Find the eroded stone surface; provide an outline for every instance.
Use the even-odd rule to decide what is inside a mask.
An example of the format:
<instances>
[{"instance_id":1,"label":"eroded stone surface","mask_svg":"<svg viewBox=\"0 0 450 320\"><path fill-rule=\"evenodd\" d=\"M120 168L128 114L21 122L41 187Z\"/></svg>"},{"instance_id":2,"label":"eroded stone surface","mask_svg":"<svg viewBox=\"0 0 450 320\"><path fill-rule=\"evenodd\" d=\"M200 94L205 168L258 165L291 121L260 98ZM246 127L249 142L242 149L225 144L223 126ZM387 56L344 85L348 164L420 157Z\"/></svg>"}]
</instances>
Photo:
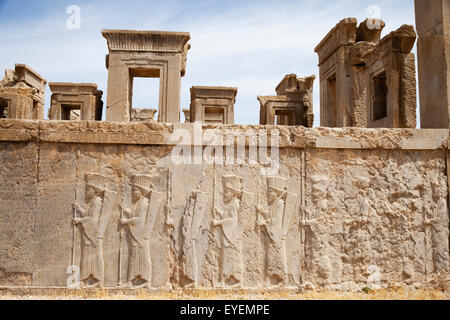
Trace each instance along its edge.
<instances>
[{"instance_id":1,"label":"eroded stone surface","mask_svg":"<svg viewBox=\"0 0 450 320\"><path fill-rule=\"evenodd\" d=\"M195 130L195 124L130 123L0 120L0 134L3 150L0 177L7 188L3 189L1 229L1 265L4 285L67 286L69 266L78 266L83 286L87 287L162 288L289 288L293 287L356 289L366 285L385 286L389 283L425 284L439 274L448 272L447 154L449 130L377 129L348 128L344 129L264 126L204 125L201 132L214 128L224 137L229 130L280 130L279 171L271 176L262 175L261 164L251 164L247 157L242 164L174 164L171 158L175 145L169 138L175 129L186 128ZM21 132L22 142L10 138L14 132Z\"/></svg>"}]
</instances>

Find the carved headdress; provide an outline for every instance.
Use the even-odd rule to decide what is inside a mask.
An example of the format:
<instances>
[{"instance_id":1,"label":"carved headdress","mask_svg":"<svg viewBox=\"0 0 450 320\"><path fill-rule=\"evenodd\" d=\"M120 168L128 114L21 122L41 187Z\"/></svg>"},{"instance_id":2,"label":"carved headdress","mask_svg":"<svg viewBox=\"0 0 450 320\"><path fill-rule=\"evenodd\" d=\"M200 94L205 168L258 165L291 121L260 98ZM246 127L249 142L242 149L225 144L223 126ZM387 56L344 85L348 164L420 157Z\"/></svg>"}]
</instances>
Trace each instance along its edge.
<instances>
[{"instance_id":1,"label":"carved headdress","mask_svg":"<svg viewBox=\"0 0 450 320\"><path fill-rule=\"evenodd\" d=\"M223 184L225 188L228 188L237 192L237 193L242 192L242 184L243 178L238 176L232 175L226 175L222 177Z\"/></svg>"},{"instance_id":2,"label":"carved headdress","mask_svg":"<svg viewBox=\"0 0 450 320\"><path fill-rule=\"evenodd\" d=\"M131 176L131 180L132 184L142 189L145 194L151 191L151 190L154 186L153 181L154 177L149 175L136 174Z\"/></svg>"},{"instance_id":3,"label":"carved headdress","mask_svg":"<svg viewBox=\"0 0 450 320\"><path fill-rule=\"evenodd\" d=\"M287 191L287 179L279 176L272 176L267 178L267 182L268 188L270 188L276 191L281 195L282 193Z\"/></svg>"},{"instance_id":4,"label":"carved headdress","mask_svg":"<svg viewBox=\"0 0 450 320\"><path fill-rule=\"evenodd\" d=\"M97 192L101 192L105 191L105 185L104 187L105 182L105 178L103 175L95 173L87 173L89 174L85 174L85 177L86 185L89 186L93 187Z\"/></svg>"}]
</instances>

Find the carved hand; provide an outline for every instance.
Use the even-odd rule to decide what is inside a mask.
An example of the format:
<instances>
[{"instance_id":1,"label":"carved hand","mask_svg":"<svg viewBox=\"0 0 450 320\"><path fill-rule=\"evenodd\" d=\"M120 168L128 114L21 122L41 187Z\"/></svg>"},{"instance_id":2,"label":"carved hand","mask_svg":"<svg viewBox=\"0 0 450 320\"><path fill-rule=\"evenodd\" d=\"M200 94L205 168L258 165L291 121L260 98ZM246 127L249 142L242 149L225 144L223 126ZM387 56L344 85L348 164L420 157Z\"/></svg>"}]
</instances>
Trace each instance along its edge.
<instances>
[{"instance_id":1,"label":"carved hand","mask_svg":"<svg viewBox=\"0 0 450 320\"><path fill-rule=\"evenodd\" d=\"M75 202L71 205L73 205L73 209L77 211L81 211L83 210L82 207L77 203Z\"/></svg>"},{"instance_id":2,"label":"carved hand","mask_svg":"<svg viewBox=\"0 0 450 320\"><path fill-rule=\"evenodd\" d=\"M131 214L131 210L130 210L122 205L119 205L121 209L125 214L129 215Z\"/></svg>"},{"instance_id":3,"label":"carved hand","mask_svg":"<svg viewBox=\"0 0 450 320\"><path fill-rule=\"evenodd\" d=\"M214 208L214 212L217 216L218 215L222 217L223 216L223 212L219 209L218 208Z\"/></svg>"},{"instance_id":4,"label":"carved hand","mask_svg":"<svg viewBox=\"0 0 450 320\"><path fill-rule=\"evenodd\" d=\"M312 215L311 211L304 207L301 208L303 215L304 216L308 216L306 215L312 216Z\"/></svg>"},{"instance_id":5,"label":"carved hand","mask_svg":"<svg viewBox=\"0 0 450 320\"><path fill-rule=\"evenodd\" d=\"M120 223L121 225L125 225L129 224L129 219L120 219Z\"/></svg>"},{"instance_id":6,"label":"carved hand","mask_svg":"<svg viewBox=\"0 0 450 320\"><path fill-rule=\"evenodd\" d=\"M167 213L166 224L171 227L175 226L174 225L174 222L172 218L171 217L171 206L166 204L165 206L166 208Z\"/></svg>"},{"instance_id":7,"label":"carved hand","mask_svg":"<svg viewBox=\"0 0 450 320\"><path fill-rule=\"evenodd\" d=\"M73 223L74 225L82 223L81 222L81 218L73 218L72 221L73 219Z\"/></svg>"},{"instance_id":8,"label":"carved hand","mask_svg":"<svg viewBox=\"0 0 450 320\"><path fill-rule=\"evenodd\" d=\"M267 222L260 214L257 221L258 226L263 227L261 226L266 226L267 224Z\"/></svg>"}]
</instances>

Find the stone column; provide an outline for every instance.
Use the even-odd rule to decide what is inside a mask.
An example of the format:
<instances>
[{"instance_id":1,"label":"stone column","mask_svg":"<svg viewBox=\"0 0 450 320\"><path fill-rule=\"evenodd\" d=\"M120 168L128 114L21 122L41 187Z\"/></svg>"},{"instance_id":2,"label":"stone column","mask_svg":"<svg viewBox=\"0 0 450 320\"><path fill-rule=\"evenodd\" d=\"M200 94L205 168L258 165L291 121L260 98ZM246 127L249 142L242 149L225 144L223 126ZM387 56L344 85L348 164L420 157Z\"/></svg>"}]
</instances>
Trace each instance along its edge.
<instances>
[{"instance_id":1,"label":"stone column","mask_svg":"<svg viewBox=\"0 0 450 320\"><path fill-rule=\"evenodd\" d=\"M130 87L130 78L128 66L123 65L120 54L110 54L108 61L108 88L106 114L106 121L130 121L130 98L129 93L133 91Z\"/></svg>"},{"instance_id":2,"label":"stone column","mask_svg":"<svg viewBox=\"0 0 450 320\"><path fill-rule=\"evenodd\" d=\"M419 36L418 43L418 63L419 85L421 128L450 128L450 89L449 85L450 73L450 0L415 0L416 28Z\"/></svg>"}]
</instances>

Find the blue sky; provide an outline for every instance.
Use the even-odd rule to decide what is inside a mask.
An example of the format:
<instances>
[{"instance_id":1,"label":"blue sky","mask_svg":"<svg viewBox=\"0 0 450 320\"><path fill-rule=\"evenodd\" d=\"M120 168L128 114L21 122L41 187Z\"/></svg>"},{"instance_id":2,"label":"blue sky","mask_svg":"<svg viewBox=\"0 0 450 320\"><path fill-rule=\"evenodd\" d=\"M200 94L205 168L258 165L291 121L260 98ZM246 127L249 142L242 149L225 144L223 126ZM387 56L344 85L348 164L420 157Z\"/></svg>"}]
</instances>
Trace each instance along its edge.
<instances>
[{"instance_id":1,"label":"blue sky","mask_svg":"<svg viewBox=\"0 0 450 320\"><path fill-rule=\"evenodd\" d=\"M346 17L356 17L360 22L368 16L368 8L374 5L380 8L381 17L386 23L383 36L404 24L414 24L414 0L393 1L389 0L255 0L202 1L170 0L120 1L110 0L82 1L46 0L34 1L0 0L0 70L13 68L15 63L26 63L50 82L95 82L103 92L106 103L107 71L104 60L107 50L106 40L101 36L101 29L169 30L190 32L192 49L188 53L186 76L182 79L181 108L188 108L190 103L189 87L196 85L210 85L233 86L239 88L235 108L235 122L256 124L259 120L259 103L256 95L272 95L277 84L286 74L295 73L299 76L318 75L318 58L313 49L338 21ZM135 86L133 105L137 107L155 107L157 102L155 82L138 81ZM70 15L66 12L68 5L78 5L81 10L81 28L69 30L65 24ZM319 87L317 78L314 90L315 125L319 126ZM46 98L46 110L49 106L51 91L47 87Z\"/></svg>"}]
</instances>

